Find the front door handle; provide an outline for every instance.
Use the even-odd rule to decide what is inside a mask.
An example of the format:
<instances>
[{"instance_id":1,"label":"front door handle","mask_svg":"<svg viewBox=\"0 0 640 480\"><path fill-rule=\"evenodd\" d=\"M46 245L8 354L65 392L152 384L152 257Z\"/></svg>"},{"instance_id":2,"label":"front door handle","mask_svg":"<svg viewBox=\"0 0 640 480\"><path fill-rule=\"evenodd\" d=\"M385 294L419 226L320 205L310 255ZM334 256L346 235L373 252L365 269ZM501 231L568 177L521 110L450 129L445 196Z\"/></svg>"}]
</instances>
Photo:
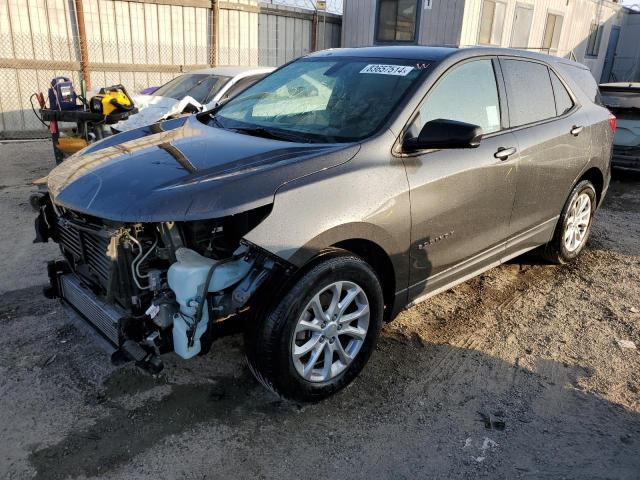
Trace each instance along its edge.
<instances>
[{"instance_id":1,"label":"front door handle","mask_svg":"<svg viewBox=\"0 0 640 480\"><path fill-rule=\"evenodd\" d=\"M494 157L503 161L508 159L509 157L517 152L517 149L514 147L499 147L497 151L495 152Z\"/></svg>"},{"instance_id":2,"label":"front door handle","mask_svg":"<svg viewBox=\"0 0 640 480\"><path fill-rule=\"evenodd\" d=\"M583 131L584 127L582 126L576 126L574 125L570 131L570 132L573 136L577 136Z\"/></svg>"}]
</instances>

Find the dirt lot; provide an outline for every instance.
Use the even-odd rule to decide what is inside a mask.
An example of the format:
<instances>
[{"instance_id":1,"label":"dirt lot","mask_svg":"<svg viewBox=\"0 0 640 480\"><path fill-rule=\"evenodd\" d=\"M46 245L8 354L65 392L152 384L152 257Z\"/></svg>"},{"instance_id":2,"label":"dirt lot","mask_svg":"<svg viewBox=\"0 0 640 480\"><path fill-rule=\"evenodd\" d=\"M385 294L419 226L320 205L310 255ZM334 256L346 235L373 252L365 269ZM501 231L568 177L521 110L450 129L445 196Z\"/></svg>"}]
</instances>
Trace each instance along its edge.
<instances>
[{"instance_id":1,"label":"dirt lot","mask_svg":"<svg viewBox=\"0 0 640 480\"><path fill-rule=\"evenodd\" d=\"M233 334L217 342L209 356L188 361L167 355L165 371L155 379L130 366L114 368L88 328L77 321L70 321L58 303L41 297L45 261L58 253L53 245L31 245L33 215L27 202L30 180L46 173L52 162L49 143L0 144L0 330L0 478L107 478L111 479L300 478L640 478L640 351L621 347L616 340L631 340L640 347L640 184L638 177L615 180L598 216L589 247L577 264L558 267L542 264L533 257L516 260L407 311L383 330L380 345L362 375L350 388L320 404L303 406L282 402L265 392L252 378L244 364L241 336Z\"/></svg>"}]
</instances>

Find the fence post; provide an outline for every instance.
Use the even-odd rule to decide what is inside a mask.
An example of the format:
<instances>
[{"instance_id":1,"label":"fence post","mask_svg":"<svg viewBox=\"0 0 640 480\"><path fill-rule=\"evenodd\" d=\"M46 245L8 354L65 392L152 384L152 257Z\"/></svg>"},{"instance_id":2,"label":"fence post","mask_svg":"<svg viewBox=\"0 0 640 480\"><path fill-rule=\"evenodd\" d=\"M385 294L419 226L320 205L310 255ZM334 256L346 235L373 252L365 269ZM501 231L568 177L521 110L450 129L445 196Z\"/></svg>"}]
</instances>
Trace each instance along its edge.
<instances>
[{"instance_id":1,"label":"fence post","mask_svg":"<svg viewBox=\"0 0 640 480\"><path fill-rule=\"evenodd\" d=\"M75 0L75 6L77 21L79 38L80 54L81 58L80 59L82 78L84 82L86 90L90 90L90 81L88 59L88 53L86 36L83 6L82 0Z\"/></svg>"},{"instance_id":2,"label":"fence post","mask_svg":"<svg viewBox=\"0 0 640 480\"><path fill-rule=\"evenodd\" d=\"M317 50L317 38L318 18L318 14L317 9L314 9L312 20L311 45L311 51L314 52Z\"/></svg>"},{"instance_id":3,"label":"fence post","mask_svg":"<svg viewBox=\"0 0 640 480\"><path fill-rule=\"evenodd\" d=\"M211 66L216 67L218 64L218 39L219 17L219 7L218 0L212 0L211 3Z\"/></svg>"}]
</instances>

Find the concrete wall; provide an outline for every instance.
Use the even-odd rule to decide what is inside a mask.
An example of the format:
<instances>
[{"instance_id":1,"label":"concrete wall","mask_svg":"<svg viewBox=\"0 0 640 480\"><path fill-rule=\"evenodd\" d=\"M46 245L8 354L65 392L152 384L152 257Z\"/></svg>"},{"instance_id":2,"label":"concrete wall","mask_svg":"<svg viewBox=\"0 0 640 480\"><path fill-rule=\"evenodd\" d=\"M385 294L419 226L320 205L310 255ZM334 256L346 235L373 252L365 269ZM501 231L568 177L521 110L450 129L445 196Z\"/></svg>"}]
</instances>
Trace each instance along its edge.
<instances>
[{"instance_id":1,"label":"concrete wall","mask_svg":"<svg viewBox=\"0 0 640 480\"><path fill-rule=\"evenodd\" d=\"M533 9L533 17L531 31L527 47L533 50L542 50L543 38L548 12L564 16L557 55L568 57L572 51L577 59L590 67L596 78L600 77L612 25L620 25L624 21L625 11L620 5L607 0L502 0L506 7L501 46L510 47L515 9L517 4L531 5ZM431 9L424 9L427 0L422 0L420 11L420 21L418 43L424 45L452 44L457 45L477 45L483 0L431 0ZM343 46L374 45L377 0L345 0L343 20ZM603 32L599 51L597 57L589 57L585 55L589 30L593 20L603 25Z\"/></svg>"}]
</instances>

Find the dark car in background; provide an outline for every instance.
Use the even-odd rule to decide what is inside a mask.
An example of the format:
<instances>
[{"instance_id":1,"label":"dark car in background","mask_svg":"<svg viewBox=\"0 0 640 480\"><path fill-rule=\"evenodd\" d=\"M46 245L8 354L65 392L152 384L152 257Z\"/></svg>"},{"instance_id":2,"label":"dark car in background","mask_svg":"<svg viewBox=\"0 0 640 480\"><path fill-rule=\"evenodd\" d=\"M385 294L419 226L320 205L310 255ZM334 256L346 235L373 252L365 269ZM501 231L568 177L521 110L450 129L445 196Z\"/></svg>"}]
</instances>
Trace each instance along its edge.
<instances>
[{"instance_id":1,"label":"dark car in background","mask_svg":"<svg viewBox=\"0 0 640 480\"><path fill-rule=\"evenodd\" d=\"M245 349L250 368L264 386L285 397L302 401L319 400L348 385L360 372L373 352L381 325L408 307L540 245L546 258L558 264L574 260L586 246L594 214L609 186L611 146L616 119L597 102L598 86L586 67L565 59L515 50L480 48L382 47L330 50L305 56L276 70L217 109L132 130L97 142L55 168L48 177L48 193L41 198L36 230L38 241L58 241L64 260L49 262L50 296L59 297L82 314L117 347L116 358L129 358L148 368L161 369L161 354L172 350L185 359L210 350L215 324L245 318Z\"/></svg>"},{"instance_id":2,"label":"dark car in background","mask_svg":"<svg viewBox=\"0 0 640 480\"><path fill-rule=\"evenodd\" d=\"M617 128L613 142L613 151L612 166L619 170L640 172L640 83L613 83L599 84L603 103L617 117Z\"/></svg>"}]
</instances>

